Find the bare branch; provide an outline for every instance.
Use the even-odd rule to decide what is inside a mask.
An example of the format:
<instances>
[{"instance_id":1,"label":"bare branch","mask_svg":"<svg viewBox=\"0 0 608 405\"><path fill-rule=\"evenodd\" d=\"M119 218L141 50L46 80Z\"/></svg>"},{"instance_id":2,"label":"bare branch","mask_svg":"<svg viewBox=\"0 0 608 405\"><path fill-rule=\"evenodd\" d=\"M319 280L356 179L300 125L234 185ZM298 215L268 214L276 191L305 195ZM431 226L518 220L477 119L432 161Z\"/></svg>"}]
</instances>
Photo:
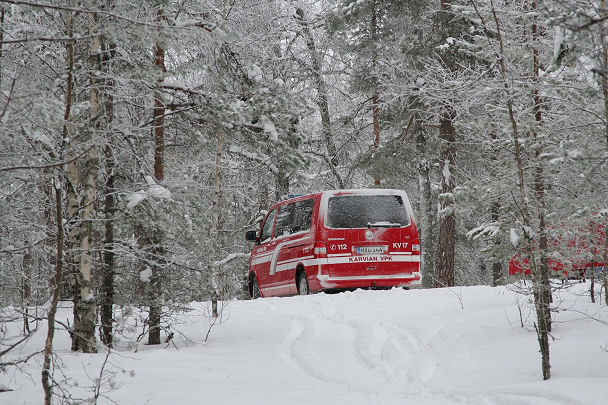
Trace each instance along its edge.
<instances>
[{"instance_id":1,"label":"bare branch","mask_svg":"<svg viewBox=\"0 0 608 405\"><path fill-rule=\"evenodd\" d=\"M64 165L72 162L78 159L85 154L95 146L92 145L78 155L69 160L65 161L57 162L52 164L37 166L18 166L4 167L0 167L0 172L4 171L23 170L34 170L52 168Z\"/></svg>"}]
</instances>

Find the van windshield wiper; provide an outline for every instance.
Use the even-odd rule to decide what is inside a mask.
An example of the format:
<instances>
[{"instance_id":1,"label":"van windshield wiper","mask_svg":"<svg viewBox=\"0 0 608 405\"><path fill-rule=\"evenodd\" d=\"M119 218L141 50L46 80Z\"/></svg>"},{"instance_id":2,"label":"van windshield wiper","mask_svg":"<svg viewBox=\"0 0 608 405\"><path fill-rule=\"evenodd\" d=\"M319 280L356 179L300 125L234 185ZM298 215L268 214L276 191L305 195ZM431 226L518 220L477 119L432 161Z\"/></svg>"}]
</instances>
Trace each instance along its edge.
<instances>
[{"instance_id":1,"label":"van windshield wiper","mask_svg":"<svg viewBox=\"0 0 608 405\"><path fill-rule=\"evenodd\" d=\"M384 227L389 228L396 227L400 227L403 225L400 223L393 223L386 221L382 221L378 222L373 222L375 223L368 222L366 227L371 228Z\"/></svg>"}]
</instances>

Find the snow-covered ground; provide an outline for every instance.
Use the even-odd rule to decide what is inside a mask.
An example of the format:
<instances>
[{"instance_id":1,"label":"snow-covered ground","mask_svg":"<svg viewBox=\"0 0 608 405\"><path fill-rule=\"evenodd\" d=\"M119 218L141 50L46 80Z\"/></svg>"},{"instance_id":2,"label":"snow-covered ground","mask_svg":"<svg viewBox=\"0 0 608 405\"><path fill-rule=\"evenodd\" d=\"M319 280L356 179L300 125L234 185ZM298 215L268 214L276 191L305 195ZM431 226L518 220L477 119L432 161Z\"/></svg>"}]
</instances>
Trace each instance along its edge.
<instances>
[{"instance_id":1,"label":"snow-covered ground","mask_svg":"<svg viewBox=\"0 0 608 405\"><path fill-rule=\"evenodd\" d=\"M555 293L554 299L560 310L555 315L551 349L552 379L543 383L530 297L513 293L514 287L471 287L425 290L356 291L332 295L319 294L305 297L276 298L228 302L224 308L222 320L212 328L208 341L204 343L209 321L206 304L191 304L192 311L175 319L173 343L152 347L123 341L109 357L101 390L107 398L100 397L99 403L140 404L430 404L531 404L604 404L608 395L608 310L605 305L591 304L583 283ZM55 370L55 379L69 379L64 387L78 399L93 396L89 390L106 356L70 353L68 334L59 331L54 342L63 367ZM36 357L21 371L0 376L0 384L14 391L0 393L0 404L40 404L43 397L40 381L40 358ZM40 349L46 332L45 325L20 353ZM66 320L71 311L66 302L57 319Z\"/></svg>"}]
</instances>

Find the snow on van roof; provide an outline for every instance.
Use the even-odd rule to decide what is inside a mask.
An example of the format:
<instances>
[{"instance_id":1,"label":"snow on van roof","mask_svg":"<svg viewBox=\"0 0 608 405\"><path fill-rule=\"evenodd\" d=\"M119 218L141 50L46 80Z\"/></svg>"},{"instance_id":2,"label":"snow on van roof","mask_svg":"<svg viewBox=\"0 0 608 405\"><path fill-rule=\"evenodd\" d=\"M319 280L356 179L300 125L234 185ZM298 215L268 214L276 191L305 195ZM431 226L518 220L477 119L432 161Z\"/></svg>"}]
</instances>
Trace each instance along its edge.
<instances>
[{"instance_id":1,"label":"snow on van roof","mask_svg":"<svg viewBox=\"0 0 608 405\"><path fill-rule=\"evenodd\" d=\"M306 194L289 194L287 199L280 202L286 201L297 198L304 197L309 197L321 194L332 195L350 194L365 195L390 194L400 194L405 192L399 189L392 189L370 188L361 188L357 189L344 189L326 190L318 192Z\"/></svg>"},{"instance_id":2,"label":"snow on van roof","mask_svg":"<svg viewBox=\"0 0 608 405\"><path fill-rule=\"evenodd\" d=\"M403 190L395 189L366 188L362 188L360 189L347 189L333 190L329 190L322 192L325 194L337 195L346 194L369 195L388 194L398 194L405 193Z\"/></svg>"}]
</instances>

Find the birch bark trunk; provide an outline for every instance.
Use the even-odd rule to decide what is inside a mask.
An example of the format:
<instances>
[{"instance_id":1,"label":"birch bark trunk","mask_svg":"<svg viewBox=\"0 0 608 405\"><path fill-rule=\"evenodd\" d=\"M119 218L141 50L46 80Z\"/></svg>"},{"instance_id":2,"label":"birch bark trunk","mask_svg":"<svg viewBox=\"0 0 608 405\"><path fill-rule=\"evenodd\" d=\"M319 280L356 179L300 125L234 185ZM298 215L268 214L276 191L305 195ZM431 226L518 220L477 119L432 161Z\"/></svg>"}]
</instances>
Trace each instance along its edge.
<instances>
[{"instance_id":1,"label":"birch bark trunk","mask_svg":"<svg viewBox=\"0 0 608 405\"><path fill-rule=\"evenodd\" d=\"M99 33L99 28L96 14L89 13L89 34L92 38L89 50L90 85L89 100L89 120L88 127L81 134L81 143L87 149L84 156L82 198L80 213L79 247L80 255L76 277L74 304L74 331L72 335L72 350L87 353L96 353L95 334L96 316L92 285L92 274L93 258L92 249L93 223L95 212L98 170L99 161L95 144L101 125L103 117L103 113L100 102L100 94L98 73L101 69L101 39Z\"/></svg>"}]
</instances>

